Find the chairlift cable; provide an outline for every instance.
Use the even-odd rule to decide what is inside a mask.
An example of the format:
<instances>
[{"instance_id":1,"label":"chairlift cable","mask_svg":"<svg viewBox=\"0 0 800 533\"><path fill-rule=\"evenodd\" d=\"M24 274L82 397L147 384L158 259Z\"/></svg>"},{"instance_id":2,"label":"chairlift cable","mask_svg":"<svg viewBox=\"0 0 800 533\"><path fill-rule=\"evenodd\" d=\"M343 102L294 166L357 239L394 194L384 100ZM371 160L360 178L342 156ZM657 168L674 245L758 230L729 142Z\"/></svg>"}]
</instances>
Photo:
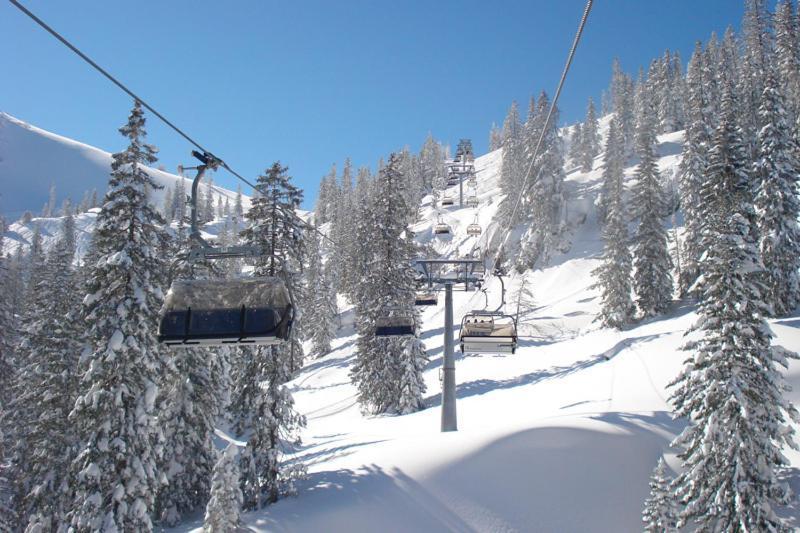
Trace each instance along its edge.
<instances>
[{"instance_id":1,"label":"chairlift cable","mask_svg":"<svg viewBox=\"0 0 800 533\"><path fill-rule=\"evenodd\" d=\"M114 76L104 69L88 56L40 18L28 9L17 0L9 0L9 2L67 47L93 68L124 92L140 103L166 125L203 153L211 156L218 161L220 166L226 170L232 175L256 191L260 190L257 186L237 172L226 162L209 151L131 90ZM313 230L335 245L335 242L322 232L304 221L295 213L294 216L298 218L305 227Z\"/></svg>"},{"instance_id":2,"label":"chairlift cable","mask_svg":"<svg viewBox=\"0 0 800 533\"><path fill-rule=\"evenodd\" d=\"M534 165L539 155L542 143L561 93L584 29L593 4L593 0L587 0L587 2L580 21L578 29L568 54L567 59L558 84L557 89L551 104L532 156L524 177L520 191L511 213L510 220L513 220L515 214L521 202L522 196ZM492 271L511 232L508 231L497 250L493 260Z\"/></svg>"}]
</instances>

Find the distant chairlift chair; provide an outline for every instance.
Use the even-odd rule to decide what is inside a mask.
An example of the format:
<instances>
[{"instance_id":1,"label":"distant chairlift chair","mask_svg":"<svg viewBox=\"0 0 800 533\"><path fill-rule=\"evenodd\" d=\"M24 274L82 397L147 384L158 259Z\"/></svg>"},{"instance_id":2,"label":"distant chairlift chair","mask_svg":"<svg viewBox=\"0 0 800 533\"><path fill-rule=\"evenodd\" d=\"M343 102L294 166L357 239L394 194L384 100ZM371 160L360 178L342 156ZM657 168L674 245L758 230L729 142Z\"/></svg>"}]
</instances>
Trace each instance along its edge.
<instances>
[{"instance_id":1,"label":"distant chairlift chair","mask_svg":"<svg viewBox=\"0 0 800 533\"><path fill-rule=\"evenodd\" d=\"M477 208L479 204L478 198L475 194L471 195L467 198L466 204L468 208Z\"/></svg>"},{"instance_id":2,"label":"distant chairlift chair","mask_svg":"<svg viewBox=\"0 0 800 533\"><path fill-rule=\"evenodd\" d=\"M383 315L376 319L375 337L390 337L413 336L415 332L415 323L413 317L405 314L397 308L389 308L385 310Z\"/></svg>"},{"instance_id":3,"label":"distant chairlift chair","mask_svg":"<svg viewBox=\"0 0 800 533\"><path fill-rule=\"evenodd\" d=\"M516 321L513 316L499 313L482 311L474 311L464 316L462 320L460 337L461 353L507 353L514 354L517 346L517 328Z\"/></svg>"},{"instance_id":4,"label":"distant chairlift chair","mask_svg":"<svg viewBox=\"0 0 800 533\"><path fill-rule=\"evenodd\" d=\"M469 236L477 236L481 235L482 231L481 227L477 221L477 217L476 215L474 222L467 226L466 231Z\"/></svg>"},{"instance_id":5,"label":"distant chairlift chair","mask_svg":"<svg viewBox=\"0 0 800 533\"><path fill-rule=\"evenodd\" d=\"M415 299L415 306L433 306L437 305L438 301L437 294L435 291L421 291L416 294Z\"/></svg>"},{"instance_id":6,"label":"distant chairlift chair","mask_svg":"<svg viewBox=\"0 0 800 533\"><path fill-rule=\"evenodd\" d=\"M446 196L444 197L443 197L441 201L441 205L442 207L446 207L453 206L454 204L454 199L450 197Z\"/></svg>"},{"instance_id":7,"label":"distant chairlift chair","mask_svg":"<svg viewBox=\"0 0 800 533\"><path fill-rule=\"evenodd\" d=\"M434 235L440 236L444 236L451 235L451 229L449 225L443 222L440 215L437 221L433 228Z\"/></svg>"}]
</instances>

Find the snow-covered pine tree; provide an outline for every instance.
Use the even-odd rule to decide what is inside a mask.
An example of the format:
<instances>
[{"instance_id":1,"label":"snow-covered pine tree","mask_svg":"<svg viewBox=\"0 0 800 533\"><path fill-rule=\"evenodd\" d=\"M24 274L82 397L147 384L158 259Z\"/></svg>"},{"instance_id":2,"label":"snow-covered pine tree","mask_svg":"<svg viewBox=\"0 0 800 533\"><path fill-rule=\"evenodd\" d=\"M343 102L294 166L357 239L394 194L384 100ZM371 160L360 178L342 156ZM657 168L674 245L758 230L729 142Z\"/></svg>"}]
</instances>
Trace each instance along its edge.
<instances>
[{"instance_id":1,"label":"snow-covered pine tree","mask_svg":"<svg viewBox=\"0 0 800 533\"><path fill-rule=\"evenodd\" d=\"M767 307L762 301L762 285L753 272L762 269L750 225L753 211L747 152L736 118L737 104L729 87L724 89L721 120L712 137L702 199L709 204L707 249L701 265L699 320L695 328L701 335L700 341L687 348L694 352L673 384L672 400L677 415L688 418L689 424L674 444L684 450L680 456L684 467L673 484L676 497L683 504L677 527L692 524L701 531L789 531L790 527L775 514L775 507L788 501L790 493L788 486L779 480L777 471L787 463L781 449L784 445L796 448L793 438L794 432L787 419L798 422L798 413L783 394L787 389L778 366L787 366L786 356L797 357L781 348L771 346L771 331L764 317Z\"/></svg>"},{"instance_id":2,"label":"snow-covered pine tree","mask_svg":"<svg viewBox=\"0 0 800 533\"><path fill-rule=\"evenodd\" d=\"M710 137L708 109L710 104L708 90L709 82L707 78L706 57L701 48L701 44L697 42L688 66L686 79L687 93L686 105L687 125L681 160L679 164L679 185L681 204L685 219L683 240L680 250L681 272L678 282L681 295L687 295L700 274L699 262L703 249L701 243L702 232L705 221L705 207L700 197L700 191L704 178L707 165L707 150Z\"/></svg>"},{"instance_id":3,"label":"snow-covered pine tree","mask_svg":"<svg viewBox=\"0 0 800 533\"><path fill-rule=\"evenodd\" d=\"M320 183L319 192L315 210L315 220L318 225L322 225L330 221L334 215L338 189L337 182L337 174L336 165L334 164L328 174L323 177Z\"/></svg>"},{"instance_id":4,"label":"snow-covered pine tree","mask_svg":"<svg viewBox=\"0 0 800 533\"><path fill-rule=\"evenodd\" d=\"M582 172L587 172L592 170L594 164L594 160L599 153L600 147L600 139L598 121L594 101L590 96L587 106L587 112L582 131L580 163Z\"/></svg>"},{"instance_id":5,"label":"snow-covered pine tree","mask_svg":"<svg viewBox=\"0 0 800 533\"><path fill-rule=\"evenodd\" d=\"M677 531L676 525L677 519L675 505L671 490L671 479L667 474L665 461L661 457L650 479L650 495L646 501L642 516L644 524L644 530L649 533L671 533Z\"/></svg>"},{"instance_id":6,"label":"snow-covered pine tree","mask_svg":"<svg viewBox=\"0 0 800 533\"><path fill-rule=\"evenodd\" d=\"M581 123L576 123L571 130L569 137L570 141L570 145L567 158L571 165L576 166L580 166L582 161L583 142L582 133L582 127Z\"/></svg>"},{"instance_id":7,"label":"snow-covered pine tree","mask_svg":"<svg viewBox=\"0 0 800 533\"><path fill-rule=\"evenodd\" d=\"M419 154L421 178L423 182L423 186L429 191L436 189L441 189L444 184L444 155L442 147L433 137L429 132Z\"/></svg>"},{"instance_id":8,"label":"snow-covered pine tree","mask_svg":"<svg viewBox=\"0 0 800 533\"><path fill-rule=\"evenodd\" d=\"M335 336L335 324L337 315L336 300L336 294L331 282L330 275L331 270L330 261L324 264L318 235L314 234L310 240L310 247L308 251L309 263L306 273L309 295L308 308L306 312L309 336L312 346L312 354L318 357L324 356L331 351L331 343Z\"/></svg>"},{"instance_id":9,"label":"snow-covered pine tree","mask_svg":"<svg viewBox=\"0 0 800 533\"><path fill-rule=\"evenodd\" d=\"M754 168L757 190L755 201L758 227L761 239L759 245L762 260L766 270L765 289L763 296L775 315L783 316L794 310L800 302L800 280L797 275L800 264L800 229L797 222L800 211L800 201L797 197L800 169L799 150L793 138L792 126L787 116L782 92L787 89L778 86L778 79L772 66L768 66L759 113L763 127L759 130L756 142L756 158Z\"/></svg>"},{"instance_id":10,"label":"snow-covered pine tree","mask_svg":"<svg viewBox=\"0 0 800 533\"><path fill-rule=\"evenodd\" d=\"M779 84L785 94L785 101L790 120L800 114L800 30L794 11L794 3L789 0L782 0L777 4L774 19L775 45L775 57L776 67L773 67L778 76Z\"/></svg>"},{"instance_id":11,"label":"snow-covered pine tree","mask_svg":"<svg viewBox=\"0 0 800 533\"><path fill-rule=\"evenodd\" d=\"M371 221L371 236L361 249L367 254L368 270L360 285L356 302L356 321L358 333L356 361L351 371L351 378L357 387L359 403L366 412L406 414L423 408L422 398L425 388L422 372L426 358L424 345L418 336L418 327L413 336L395 337L375 337L374 332L376 319L389 313L400 316L411 317L418 323L419 317L414 305L414 271L411 265L415 249L405 223L408 210L401 187L404 180L399 174L400 158L395 154L391 154L388 164L379 171L372 204L367 212Z\"/></svg>"},{"instance_id":12,"label":"snow-covered pine tree","mask_svg":"<svg viewBox=\"0 0 800 533\"><path fill-rule=\"evenodd\" d=\"M331 239L336 243L332 248L329 262L331 279L338 280L334 289L343 294L349 293L347 282L348 278L347 274L349 250L353 247L353 235L355 227L355 216L356 210L353 183L353 170L351 160L347 157L343 168L340 189L334 222L331 228Z\"/></svg>"},{"instance_id":13,"label":"snow-covered pine tree","mask_svg":"<svg viewBox=\"0 0 800 533\"><path fill-rule=\"evenodd\" d=\"M173 220L174 216L174 188L168 188L165 193L164 198L162 209L162 214L168 224Z\"/></svg>"},{"instance_id":14,"label":"snow-covered pine tree","mask_svg":"<svg viewBox=\"0 0 800 533\"><path fill-rule=\"evenodd\" d=\"M514 210L520 191L525 170L525 151L523 130L516 101L513 101L503 125L503 145L502 164L500 180L500 188L505 196L498 207L497 216L499 223L506 228L511 228L520 222L522 218L522 213L520 209ZM533 125L534 116L529 116L527 122Z\"/></svg>"},{"instance_id":15,"label":"snow-covered pine tree","mask_svg":"<svg viewBox=\"0 0 800 533\"><path fill-rule=\"evenodd\" d=\"M26 531L49 531L63 525L70 501L65 500L64 495L68 493L66 474L73 455L75 443L74 432L68 418L77 394L78 356L82 332L78 326L80 307L76 275L73 267L76 245L74 218L70 215L63 219L61 234L47 257L43 275L36 283L23 334L21 350L24 354L24 364L17 373L17 394L12 407L22 418L17 429L17 439L26 449L17 455L17 460L25 462L15 466L21 475L25 492L20 509L20 520L27 525Z\"/></svg>"},{"instance_id":16,"label":"snow-covered pine tree","mask_svg":"<svg viewBox=\"0 0 800 533\"><path fill-rule=\"evenodd\" d=\"M493 122L490 130L489 143L489 151L494 151L498 149L502 148L502 130Z\"/></svg>"},{"instance_id":17,"label":"snow-covered pine tree","mask_svg":"<svg viewBox=\"0 0 800 533\"><path fill-rule=\"evenodd\" d=\"M214 466L211 481L211 495L206 507L203 529L203 533L231 533L237 531L240 521L240 513L243 503L243 497L240 485L240 474L236 446L231 444L220 454L219 458Z\"/></svg>"},{"instance_id":18,"label":"snow-covered pine tree","mask_svg":"<svg viewBox=\"0 0 800 533\"><path fill-rule=\"evenodd\" d=\"M771 16L767 9L766 0L745 0L745 10L742 22L742 49L741 57L737 58L741 66L740 76L736 83L738 102L738 122L743 130L744 137L748 142L748 150L753 154L755 135L762 126L759 114L760 101L764 90L764 80L767 74L767 66L774 60L773 53L773 35L771 29Z\"/></svg>"},{"instance_id":19,"label":"snow-covered pine tree","mask_svg":"<svg viewBox=\"0 0 800 533\"><path fill-rule=\"evenodd\" d=\"M369 244L371 237L370 201L372 190L372 178L368 168L362 166L357 174L356 185L353 192L353 209L346 239L342 241L337 241L344 251L344 263L340 269L339 284L352 303L356 302L361 286L361 282L367 274L367 259L368 255L365 250Z\"/></svg>"},{"instance_id":20,"label":"snow-covered pine tree","mask_svg":"<svg viewBox=\"0 0 800 533\"><path fill-rule=\"evenodd\" d=\"M90 273L84 305L87 345L82 355L87 370L82 379L82 390L70 415L81 447L70 467L71 488L74 494L69 515L72 527L79 531L94 530L152 531L151 515L161 479L157 466L156 435L159 429L153 409L164 368L168 363L156 340L157 314L163 299L164 260L158 252L162 249L164 220L146 201L150 191L158 187L143 167L156 161L154 147L145 143L145 120L140 102L135 102L127 123L119 131L131 142L125 150L113 155L112 172L103 207L97 217L93 240L97 261L89 265Z\"/></svg>"},{"instance_id":21,"label":"snow-covered pine tree","mask_svg":"<svg viewBox=\"0 0 800 533\"><path fill-rule=\"evenodd\" d=\"M617 182L624 171L624 166L626 158L624 154L623 139L620 129L620 121L612 119L606 139L602 177L602 183L600 193L597 199L597 205L598 221L604 226L607 222L608 214ZM615 135L611 135L612 127Z\"/></svg>"},{"instance_id":22,"label":"snow-covered pine tree","mask_svg":"<svg viewBox=\"0 0 800 533\"><path fill-rule=\"evenodd\" d=\"M616 117L619 119L618 124L622 134L622 148L624 154L628 154L633 145L634 135L634 123L633 80L622 69L618 58L615 58L612 66L612 75L610 91L613 104L613 111Z\"/></svg>"},{"instance_id":23,"label":"snow-covered pine tree","mask_svg":"<svg viewBox=\"0 0 800 533\"><path fill-rule=\"evenodd\" d=\"M188 220L187 199L187 193L184 180L182 177L175 183L175 191L173 197L173 220L179 221Z\"/></svg>"},{"instance_id":24,"label":"snow-covered pine tree","mask_svg":"<svg viewBox=\"0 0 800 533\"><path fill-rule=\"evenodd\" d=\"M538 264L546 264L557 246L562 228L565 199L563 185L564 177L564 159L562 149L562 142L558 134L558 109L555 109L542 139L542 144L536 161L531 165L534 150L544 127L550 104L547 94L543 91L538 100L534 123L530 128L526 128L526 158L525 169L531 169L523 193L523 200L519 210L527 210L526 217L532 222L521 238L520 249L517 265L520 269L532 268ZM513 194L514 200L519 194Z\"/></svg>"},{"instance_id":25,"label":"snow-covered pine tree","mask_svg":"<svg viewBox=\"0 0 800 533\"><path fill-rule=\"evenodd\" d=\"M240 433L248 426L252 433L247 444L247 450L252 466L243 470L242 483L245 507L260 508L263 503L274 503L281 494L293 491L293 481L305 473L302 464L288 465L283 457L300 443L298 432L305 424L305 418L295 411L293 398L286 384L302 360L302 350L296 338L282 345L264 346L248 350L245 355L246 367L240 374L233 405L237 419L236 427ZM293 186L286 168L275 162L257 181L258 194L253 198L247 216L250 225L241 233L244 243L261 247L266 254L255 261L254 276L277 276L284 279L293 295L296 317L303 313L299 278L293 273L301 271L304 262L305 248L303 237L303 224L295 212L302 201L302 191Z\"/></svg>"},{"instance_id":26,"label":"snow-covered pine tree","mask_svg":"<svg viewBox=\"0 0 800 533\"><path fill-rule=\"evenodd\" d=\"M12 453L12 444L15 439L11 419L6 411L12 399L12 389L13 375L16 369L16 363L12 348L16 341L13 314L10 277L11 269L7 267L8 262L3 254L5 227L5 220L0 216L0 533L13 533L17 521L16 512L13 500L15 493L10 460Z\"/></svg>"},{"instance_id":27,"label":"snow-covered pine tree","mask_svg":"<svg viewBox=\"0 0 800 533\"><path fill-rule=\"evenodd\" d=\"M627 223L623 201L623 167L621 161L622 155L623 133L619 118L615 116L610 125L606 153L606 184L607 188L605 224L603 230L604 248L602 264L592 272L597 280L595 286L601 289L601 309L597 319L606 327L620 328L630 321L633 309L631 297L631 255L628 245Z\"/></svg>"},{"instance_id":28,"label":"snow-covered pine tree","mask_svg":"<svg viewBox=\"0 0 800 533\"><path fill-rule=\"evenodd\" d=\"M639 160L635 175L636 180L631 190L631 207L633 218L639 221L633 240L633 265L635 270L633 282L637 305L643 317L656 316L665 312L671 304L673 290L672 271L672 262L668 248L668 237L662 221L668 214L667 203L662 187L655 154L657 109L655 107L654 97L648 84L643 84L636 130L636 150Z\"/></svg>"}]
</instances>

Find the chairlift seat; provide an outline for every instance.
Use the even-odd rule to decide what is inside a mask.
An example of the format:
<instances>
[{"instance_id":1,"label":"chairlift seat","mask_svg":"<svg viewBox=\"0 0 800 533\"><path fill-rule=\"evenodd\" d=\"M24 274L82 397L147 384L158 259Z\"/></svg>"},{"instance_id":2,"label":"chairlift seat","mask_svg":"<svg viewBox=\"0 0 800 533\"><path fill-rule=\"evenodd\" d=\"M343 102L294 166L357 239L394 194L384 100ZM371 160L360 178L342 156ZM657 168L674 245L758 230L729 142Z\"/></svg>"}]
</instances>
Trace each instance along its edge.
<instances>
[{"instance_id":1,"label":"chairlift seat","mask_svg":"<svg viewBox=\"0 0 800 533\"><path fill-rule=\"evenodd\" d=\"M388 316L386 317L379 317L376 322L375 337L414 336L414 321L412 317L398 316Z\"/></svg>"},{"instance_id":2,"label":"chairlift seat","mask_svg":"<svg viewBox=\"0 0 800 533\"><path fill-rule=\"evenodd\" d=\"M454 205L454 201L452 198L446 197L441 200L441 206L450 206Z\"/></svg>"},{"instance_id":3,"label":"chairlift seat","mask_svg":"<svg viewBox=\"0 0 800 533\"><path fill-rule=\"evenodd\" d=\"M436 305L438 301L437 294L434 292L422 292L417 294L415 298L415 306L429 306Z\"/></svg>"},{"instance_id":4,"label":"chairlift seat","mask_svg":"<svg viewBox=\"0 0 800 533\"><path fill-rule=\"evenodd\" d=\"M468 235L473 236L477 236L481 235L482 231L482 227L478 224L473 224L475 223L467 225L467 230L466 230Z\"/></svg>"},{"instance_id":5,"label":"chairlift seat","mask_svg":"<svg viewBox=\"0 0 800 533\"><path fill-rule=\"evenodd\" d=\"M465 316L462 322L460 337L461 353L515 353L517 345L517 336L515 320L510 315L491 315L474 314Z\"/></svg>"},{"instance_id":6,"label":"chairlift seat","mask_svg":"<svg viewBox=\"0 0 800 533\"><path fill-rule=\"evenodd\" d=\"M434 227L434 234L437 235L449 235L451 234L451 230L449 225L442 223L440 224L436 224Z\"/></svg>"},{"instance_id":7,"label":"chairlift seat","mask_svg":"<svg viewBox=\"0 0 800 533\"><path fill-rule=\"evenodd\" d=\"M469 208L477 208L479 204L479 202L477 196L472 196L468 198L466 203Z\"/></svg>"},{"instance_id":8,"label":"chairlift seat","mask_svg":"<svg viewBox=\"0 0 800 533\"><path fill-rule=\"evenodd\" d=\"M277 278L255 278L244 280L180 280L173 283L168 293L162 310L158 336L158 341L169 346L186 347L197 346L254 345L272 345L288 340L294 317L290 296L284 283Z\"/></svg>"}]
</instances>

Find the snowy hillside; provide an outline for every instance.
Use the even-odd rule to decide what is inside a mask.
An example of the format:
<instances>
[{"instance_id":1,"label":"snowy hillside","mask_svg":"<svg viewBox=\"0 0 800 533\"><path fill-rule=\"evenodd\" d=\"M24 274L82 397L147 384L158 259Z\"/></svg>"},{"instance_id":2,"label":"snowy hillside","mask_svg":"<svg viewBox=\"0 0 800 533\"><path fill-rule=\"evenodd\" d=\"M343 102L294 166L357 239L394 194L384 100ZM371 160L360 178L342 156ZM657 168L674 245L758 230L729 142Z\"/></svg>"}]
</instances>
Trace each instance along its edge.
<instances>
[{"instance_id":1,"label":"snowy hillside","mask_svg":"<svg viewBox=\"0 0 800 533\"><path fill-rule=\"evenodd\" d=\"M300 483L298 497L285 499L259 512L244 515L250 530L297 532L342 531L641 531L641 510L648 493L648 479L660 456L674 469L679 464L668 444L682 427L670 415L668 383L676 376L686 355L678 349L686 341L684 334L696 318L693 306L676 304L666 318L643 322L622 331L603 329L592 322L600 307L591 272L598 264L602 246L593 203L599 187L602 161L599 157L592 172L569 171L566 185L569 193L568 217L572 230L570 251L553 259L549 267L528 274L526 282L533 290L535 302L521 318L520 346L515 355L457 355L456 370L459 432L440 433L440 376L443 352L443 305L425 309L423 338L430 360L425 372L427 408L411 415L392 417L366 417L360 413L348 374L354 355L356 338L348 312L332 353L307 363L290 385L299 411L308 418L303 447L296 458L308 464L309 478ZM431 235L437 216L430 197L423 199L423 220L412 228L420 242L432 242L436 251L445 256L460 256L485 245L496 229L491 221L500 199L498 183L501 159L499 151L477 158L479 209L445 208L441 218L453 227L453 236L442 239ZM679 158L682 132L659 137L659 167L666 181L673 178ZM777 342L793 350L800 350L799 319L773 320ZM482 293L455 293L455 319L484 304ZM791 484L800 489L800 453L786 450L793 466ZM468 237L465 228L476 216L484 231L481 237ZM800 364L794 362L788 380L800 391ZM499 298L499 283L493 278L489 284L490 297ZM202 524L199 517L179 530L194 530ZM512 297L522 280L518 275L510 281ZM635 161L630 160L626 172L629 187ZM785 515L798 517L798 510L785 510Z\"/></svg>"},{"instance_id":2,"label":"snowy hillside","mask_svg":"<svg viewBox=\"0 0 800 533\"><path fill-rule=\"evenodd\" d=\"M27 211L39 213L48 196L50 186L54 184L56 188L56 207L65 199L70 198L74 205L78 203L87 191L96 190L101 198L106 189L110 171L111 153L41 129L0 111L0 181L3 185L3 195L0 199L0 213L12 221ZM174 186L179 176L157 169L150 169L149 173L163 189L153 194L153 204L161 206L165 192ZM217 194L233 198L234 193L218 186L215 190ZM187 190L190 183L187 179Z\"/></svg>"}]
</instances>

